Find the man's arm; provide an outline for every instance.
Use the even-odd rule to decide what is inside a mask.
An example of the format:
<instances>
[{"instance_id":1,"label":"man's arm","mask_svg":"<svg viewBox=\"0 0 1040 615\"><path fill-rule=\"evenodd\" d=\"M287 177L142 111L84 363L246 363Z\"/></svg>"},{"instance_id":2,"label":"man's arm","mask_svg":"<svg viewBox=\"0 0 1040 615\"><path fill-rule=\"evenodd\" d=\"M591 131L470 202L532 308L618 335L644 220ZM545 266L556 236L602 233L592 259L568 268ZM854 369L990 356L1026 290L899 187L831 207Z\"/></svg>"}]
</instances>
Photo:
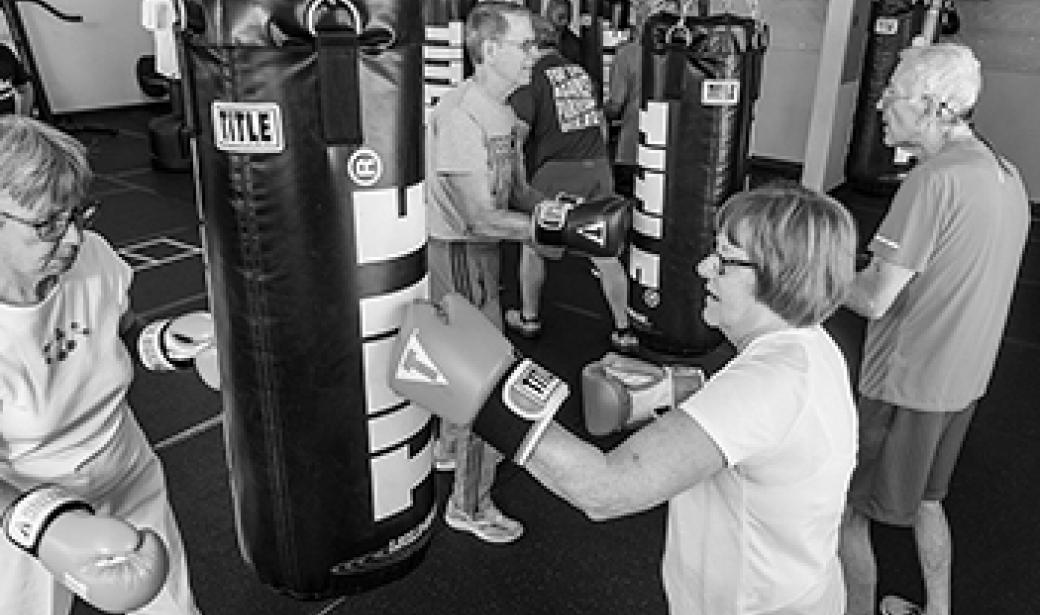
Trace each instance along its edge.
<instances>
[{"instance_id":1,"label":"man's arm","mask_svg":"<svg viewBox=\"0 0 1040 615\"><path fill-rule=\"evenodd\" d=\"M647 510L667 501L677 494L706 479L725 467L725 458L715 443L694 419L681 410L672 410L639 430L611 451L605 453L575 436L556 423L550 425L538 443L525 467L546 488L583 512L592 520L605 520Z\"/></svg>"},{"instance_id":2,"label":"man's arm","mask_svg":"<svg viewBox=\"0 0 1040 615\"><path fill-rule=\"evenodd\" d=\"M845 301L845 306L869 320L876 320L885 315L899 294L912 278L915 271L890 263L875 255L868 266L857 273L848 296Z\"/></svg>"},{"instance_id":3,"label":"man's arm","mask_svg":"<svg viewBox=\"0 0 1040 615\"><path fill-rule=\"evenodd\" d=\"M456 211L463 220L468 232L478 237L490 239L499 239L517 241L532 241L532 223L529 214L516 211L494 209L484 179L474 174L466 173L453 173L441 174L450 200Z\"/></svg>"}]
</instances>

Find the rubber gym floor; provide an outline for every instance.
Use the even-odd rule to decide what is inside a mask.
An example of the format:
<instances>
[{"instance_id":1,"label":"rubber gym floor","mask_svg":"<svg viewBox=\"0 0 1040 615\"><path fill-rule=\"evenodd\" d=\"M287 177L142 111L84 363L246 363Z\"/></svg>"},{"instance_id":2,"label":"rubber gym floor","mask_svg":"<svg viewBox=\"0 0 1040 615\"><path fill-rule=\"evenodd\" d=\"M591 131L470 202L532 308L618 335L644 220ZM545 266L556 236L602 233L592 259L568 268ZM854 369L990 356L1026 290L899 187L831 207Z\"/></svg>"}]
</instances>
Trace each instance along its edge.
<instances>
[{"instance_id":1,"label":"rubber gym floor","mask_svg":"<svg viewBox=\"0 0 1040 615\"><path fill-rule=\"evenodd\" d=\"M222 409L218 393L206 389L193 373L138 374L131 391L132 406L165 465L169 491L185 540L194 590L200 610L208 615L610 614L666 614L659 573L664 530L664 507L610 522L594 523L546 491L515 466L501 465L493 497L502 509L523 522L527 531L520 541L506 546L489 545L437 523L427 554L418 568L404 577L364 593L315 601L297 601L262 584L241 557L236 541L222 437ZM1035 564L1040 532L1035 513L1040 472L1040 370L1040 230L1035 206L1030 241L991 388L979 405L946 500L954 540L953 613L1040 613L1040 567ZM190 173L155 172L149 162L147 123L158 111L147 106L77 115L75 122L116 129L116 135L76 132L88 146L97 178L93 193L103 204L96 224L137 271L132 297L138 313L156 318L206 306L198 222ZM582 366L606 352L610 326L606 308L586 260L567 258L551 267L543 305L544 334L537 342L517 341L521 349L574 383ZM897 593L920 602L923 591L910 529L873 528L879 564L879 595ZM862 242L870 236L885 210L886 200L840 188L834 192L857 216ZM842 310L826 324L845 351L853 373L858 363L863 322ZM516 305L518 292L508 272L515 271L516 249L506 248L504 304ZM560 414L563 424L584 434L576 395ZM699 359L710 372L730 355L728 347ZM436 478L438 504L442 506L450 486L450 475L439 473ZM77 602L74 615L98 612ZM770 175L770 170L756 168L753 182ZM609 447L617 438L596 441Z\"/></svg>"}]
</instances>

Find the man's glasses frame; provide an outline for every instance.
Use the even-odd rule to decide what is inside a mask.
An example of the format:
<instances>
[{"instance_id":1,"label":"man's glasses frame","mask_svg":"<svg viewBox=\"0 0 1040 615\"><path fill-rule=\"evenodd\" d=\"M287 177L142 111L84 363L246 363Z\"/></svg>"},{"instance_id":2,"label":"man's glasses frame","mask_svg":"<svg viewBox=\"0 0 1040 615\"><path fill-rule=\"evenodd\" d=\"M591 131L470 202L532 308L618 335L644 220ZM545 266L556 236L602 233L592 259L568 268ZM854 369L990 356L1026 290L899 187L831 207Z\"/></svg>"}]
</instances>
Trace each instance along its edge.
<instances>
[{"instance_id":1,"label":"man's glasses frame","mask_svg":"<svg viewBox=\"0 0 1040 615\"><path fill-rule=\"evenodd\" d=\"M91 227L92 222L100 207L100 202L93 199L88 199L68 210L56 213L42 220L28 220L0 210L0 217L25 225L33 229L40 240L46 242L53 242L58 240L66 234L70 225L75 224L78 229L83 230Z\"/></svg>"},{"instance_id":2,"label":"man's glasses frame","mask_svg":"<svg viewBox=\"0 0 1040 615\"><path fill-rule=\"evenodd\" d=\"M519 41L507 38L498 38L497 41L501 43L508 43L515 47L521 52L529 55L535 52L538 47L538 42L536 39L532 38Z\"/></svg>"}]
</instances>

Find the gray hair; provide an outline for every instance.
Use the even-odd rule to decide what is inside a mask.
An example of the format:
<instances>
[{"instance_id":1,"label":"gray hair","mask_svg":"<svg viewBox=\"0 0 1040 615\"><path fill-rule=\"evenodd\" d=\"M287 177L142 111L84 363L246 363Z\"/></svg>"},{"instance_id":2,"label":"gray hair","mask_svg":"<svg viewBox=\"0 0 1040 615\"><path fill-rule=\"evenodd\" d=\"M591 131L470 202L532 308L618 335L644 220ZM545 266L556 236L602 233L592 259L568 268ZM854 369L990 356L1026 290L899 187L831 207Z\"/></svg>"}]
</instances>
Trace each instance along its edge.
<instances>
[{"instance_id":1,"label":"gray hair","mask_svg":"<svg viewBox=\"0 0 1040 615\"><path fill-rule=\"evenodd\" d=\"M940 43L929 45L908 47L901 52L901 58L893 76L906 74L906 82L910 89L909 94L919 95L934 102L947 119L954 120L966 118L974 108L981 90L982 80L980 63L970 48L957 43Z\"/></svg>"},{"instance_id":2,"label":"gray hair","mask_svg":"<svg viewBox=\"0 0 1040 615\"><path fill-rule=\"evenodd\" d=\"M729 198L716 214L716 228L734 245L743 248L756 266L755 297L794 327L820 324L844 302L854 277L854 264L857 235L855 222L850 213L835 199L792 182L779 182L736 194Z\"/></svg>"},{"instance_id":3,"label":"gray hair","mask_svg":"<svg viewBox=\"0 0 1040 615\"><path fill-rule=\"evenodd\" d=\"M467 17L465 28L465 44L474 64L483 64L483 42L490 40L498 40L506 34L510 26L505 16L509 14L530 16L531 12L526 6L505 0L486 0L476 4Z\"/></svg>"},{"instance_id":4,"label":"gray hair","mask_svg":"<svg viewBox=\"0 0 1040 615\"><path fill-rule=\"evenodd\" d=\"M0 115L0 192L12 199L19 206L27 211L54 210L54 204L64 210L79 204L86 196L93 177L86 155L86 148L75 138L44 123L29 117L17 115Z\"/></svg>"}]
</instances>

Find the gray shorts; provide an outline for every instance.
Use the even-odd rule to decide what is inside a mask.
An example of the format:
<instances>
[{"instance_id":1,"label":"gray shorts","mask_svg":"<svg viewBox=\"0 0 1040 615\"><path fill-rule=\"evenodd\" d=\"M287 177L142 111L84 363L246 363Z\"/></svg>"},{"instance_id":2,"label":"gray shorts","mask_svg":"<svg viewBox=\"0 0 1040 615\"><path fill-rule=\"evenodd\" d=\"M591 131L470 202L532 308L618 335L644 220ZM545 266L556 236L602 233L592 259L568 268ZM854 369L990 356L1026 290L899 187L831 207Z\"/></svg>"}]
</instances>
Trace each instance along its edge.
<instances>
[{"instance_id":1,"label":"gray shorts","mask_svg":"<svg viewBox=\"0 0 1040 615\"><path fill-rule=\"evenodd\" d=\"M959 411L943 412L919 411L864 397L858 403L859 425L859 447L857 465L853 473L849 490L848 502L853 509L872 519L892 525L903 526L912 525L921 501L941 501L946 495L952 473L976 406L976 401Z\"/></svg>"}]
</instances>

